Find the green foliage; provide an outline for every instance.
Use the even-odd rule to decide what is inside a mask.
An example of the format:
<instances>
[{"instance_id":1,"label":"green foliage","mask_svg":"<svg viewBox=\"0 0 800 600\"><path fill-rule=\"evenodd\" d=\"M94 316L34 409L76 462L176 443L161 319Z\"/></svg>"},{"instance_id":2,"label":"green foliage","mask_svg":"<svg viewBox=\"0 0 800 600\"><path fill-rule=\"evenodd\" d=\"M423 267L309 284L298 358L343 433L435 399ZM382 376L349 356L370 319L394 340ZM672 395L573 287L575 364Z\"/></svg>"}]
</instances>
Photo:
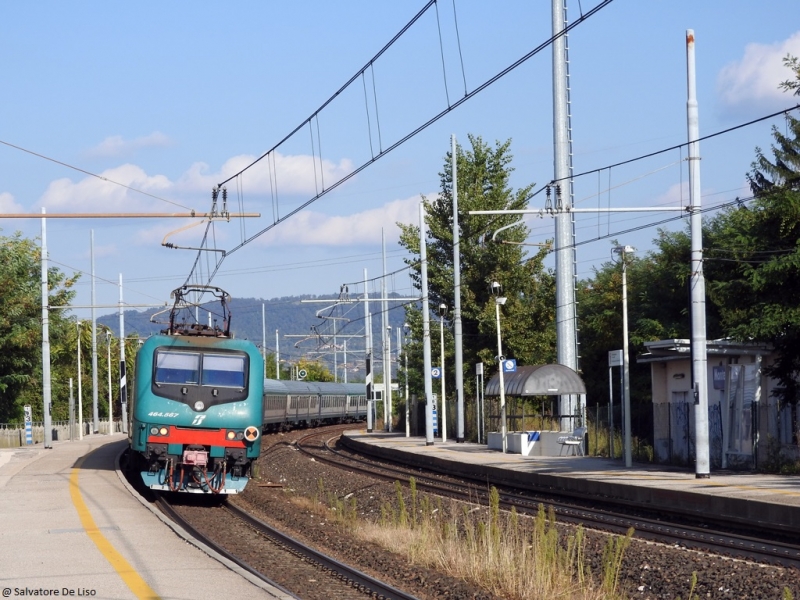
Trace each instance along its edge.
<instances>
[{"instance_id":1,"label":"green foliage","mask_svg":"<svg viewBox=\"0 0 800 600\"><path fill-rule=\"evenodd\" d=\"M787 79L778 86L785 91L791 92L795 95L800 96L800 60L796 57L787 54L787 55L783 60L784 65L792 71L795 77L795 80Z\"/></svg>"},{"instance_id":2,"label":"green foliage","mask_svg":"<svg viewBox=\"0 0 800 600\"><path fill-rule=\"evenodd\" d=\"M408 524L408 514L402 490L402 487L399 481L395 481L394 484L397 498L398 508L398 521L397 525L401 527L406 527Z\"/></svg>"},{"instance_id":3,"label":"green foliage","mask_svg":"<svg viewBox=\"0 0 800 600\"><path fill-rule=\"evenodd\" d=\"M716 217L710 226L709 260L725 264L717 270L718 277L709 283L709 295L720 310L723 325L727 334L735 339L768 342L777 352L777 361L765 371L781 383L777 394L783 403L797 404L800 397L800 307L796 301L800 291L800 120L787 115L786 134L774 126L771 159L758 148L748 179L755 199L751 204L732 207ZM786 64L797 70L797 59L790 59Z\"/></svg>"},{"instance_id":4,"label":"green foliage","mask_svg":"<svg viewBox=\"0 0 800 600\"><path fill-rule=\"evenodd\" d=\"M689 296L691 242L688 232L668 232L660 230L654 242L656 249L640 257L626 255L630 357L634 357L645 351L644 342L655 340L691 337L689 307ZM580 309L582 369L589 399L605 399L608 395L608 350L622 348L622 266L619 260L604 263L592 277L579 283L577 293ZM651 397L650 368L648 364L640 365L632 360L630 364L631 400L634 404L649 403ZM721 333L717 308L711 302L707 306L707 333L710 338L718 337Z\"/></svg>"},{"instance_id":5,"label":"green foliage","mask_svg":"<svg viewBox=\"0 0 800 600\"><path fill-rule=\"evenodd\" d=\"M411 498L411 504L412 518L411 523L412 527L416 527L417 523L417 505L418 495L416 483L416 479L413 477L409 477L409 482Z\"/></svg>"},{"instance_id":6,"label":"green foliage","mask_svg":"<svg viewBox=\"0 0 800 600\"><path fill-rule=\"evenodd\" d=\"M518 215L469 215L470 210L525 209L531 196L531 184L515 191L509 187L511 168L510 141L489 146L479 137L469 136L470 148L457 147L461 277L461 307L465 395L472 393L473 380L470 376L475 362L497 365L495 302L490 290L491 281L499 281L508 300L501 310L504 355L516 358L519 364L541 364L552 362L555 356L555 278L541 264L548 250L542 249L528 257L522 245L529 231ZM454 301L453 262L453 206L451 158L448 152L440 178L440 193L436 198L427 200L425 207L427 232L426 245L430 307L434 308L443 303L450 309L445 321L451 320ZM410 386L418 393L422 393L422 315L418 305L407 308L407 321L411 327L411 342L408 346ZM419 226L397 223L401 230L400 244L416 257L405 261L411 266L413 282L421 289ZM453 343L449 322L445 322L445 361L452 365ZM447 389L455 390L454 369L446 369ZM433 356L440 356L439 335L431 335ZM498 236L498 241L492 242L492 234L509 225ZM437 324L438 316L432 319L432 330Z\"/></svg>"},{"instance_id":7,"label":"green foliage","mask_svg":"<svg viewBox=\"0 0 800 600\"><path fill-rule=\"evenodd\" d=\"M34 420L43 420L41 350L42 336L41 313L41 252L35 241L22 238L20 232L10 237L0 236L0 422L17 422L22 420L24 404L32 405ZM66 397L67 377L65 370L71 355L67 344L71 330L71 321L59 310L51 310L49 316L49 332L51 347L53 418L58 418L59 402ZM49 302L50 307L68 305L74 296L72 288L78 276L68 277L55 268L48 268Z\"/></svg>"},{"instance_id":8,"label":"green foliage","mask_svg":"<svg viewBox=\"0 0 800 600\"><path fill-rule=\"evenodd\" d=\"M603 573L603 581L602 583L604 591L613 596L616 592L618 587L623 558L632 538L634 533L634 529L630 528L625 537L613 536L608 539L604 552L602 561Z\"/></svg>"},{"instance_id":9,"label":"green foliage","mask_svg":"<svg viewBox=\"0 0 800 600\"><path fill-rule=\"evenodd\" d=\"M739 203L704 221L707 339L726 338L772 344L777 353L776 363L764 370L781 383L777 393L782 402L796 404L800 398L800 307L795 300L800 294L800 120L787 115L785 130L773 128L773 143L770 157L758 148L748 178L754 197L750 204ZM655 250L643 257L631 260L628 270L629 326L632 357L644 350L643 343L650 340L690 337L689 299L690 261L690 236L688 232L668 233L660 231ZM589 398L607 397L607 350L621 347L621 274L619 265L607 263L579 287L582 364ZM632 402L649 400L649 367L631 362ZM783 63L794 72L796 80L784 82L781 87L800 96L800 60L787 56Z\"/></svg>"},{"instance_id":10,"label":"green foliage","mask_svg":"<svg viewBox=\"0 0 800 600\"><path fill-rule=\"evenodd\" d=\"M325 365L318 361L313 361L305 359L302 359L297 362L297 368L300 370L305 370L307 374L304 381L325 382L334 381L334 376L327 368Z\"/></svg>"}]
</instances>

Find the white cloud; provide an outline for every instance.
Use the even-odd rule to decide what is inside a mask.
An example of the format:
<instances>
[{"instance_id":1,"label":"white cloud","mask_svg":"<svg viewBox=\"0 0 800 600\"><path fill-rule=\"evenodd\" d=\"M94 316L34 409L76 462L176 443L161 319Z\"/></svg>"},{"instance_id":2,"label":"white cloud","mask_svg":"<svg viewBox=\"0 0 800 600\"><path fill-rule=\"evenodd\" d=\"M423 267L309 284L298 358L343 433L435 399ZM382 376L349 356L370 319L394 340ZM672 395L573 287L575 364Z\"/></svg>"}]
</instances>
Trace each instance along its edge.
<instances>
[{"instance_id":1,"label":"white cloud","mask_svg":"<svg viewBox=\"0 0 800 600\"><path fill-rule=\"evenodd\" d=\"M194 163L174 181L163 175L150 175L137 165L128 163L103 171L96 177L89 176L77 181L67 178L52 181L36 205L54 212L135 212L147 211L168 212L182 211L189 207L199 211L209 209L212 188L220 182L237 173L254 160L254 156L240 155L227 160L218 171L214 172L204 163ZM282 199L292 195L314 196L318 189L315 183L315 171L318 183L323 179L328 186L354 170L350 159L343 159L336 163L325 161L321 163L308 155L286 156L277 154L272 161L266 159L245 173L242 178L242 187L246 199L257 197L271 197L270 177L277 182L278 197ZM236 190L236 181L228 184L229 190Z\"/></svg>"},{"instance_id":2,"label":"white cloud","mask_svg":"<svg viewBox=\"0 0 800 600\"><path fill-rule=\"evenodd\" d=\"M7 192L0 193L0 213L24 213L28 211L15 201L13 195Z\"/></svg>"},{"instance_id":3,"label":"white cloud","mask_svg":"<svg viewBox=\"0 0 800 600\"><path fill-rule=\"evenodd\" d=\"M336 163L324 159L320 164L319 159L309 155L285 155L275 152L246 171L242 176L242 184L247 194L271 195L273 190L277 189L278 197L295 194L313 195L322 190L322 182L328 187L354 170L352 160L343 159ZM182 191L193 192L209 192L214 186L239 172L258 158L249 154L229 158L218 172L210 172L208 165L204 163L195 163L179 179L176 184Z\"/></svg>"},{"instance_id":4,"label":"white cloud","mask_svg":"<svg viewBox=\"0 0 800 600\"><path fill-rule=\"evenodd\" d=\"M720 72L717 79L717 88L721 104L726 111L734 113L749 111L753 109L766 110L780 109L791 105L794 99L778 88L780 82L791 78L791 73L783 64L783 58L788 54L800 57L800 31L783 41L772 44L748 44L742 58L725 66Z\"/></svg>"},{"instance_id":5,"label":"white cloud","mask_svg":"<svg viewBox=\"0 0 800 600\"><path fill-rule=\"evenodd\" d=\"M45 207L52 212L116 212L165 211L166 204L146 195L132 192L129 187L157 196L168 197L174 185L163 175L148 176L140 167L129 163L101 172L98 177L87 177L77 182L64 178L52 181L35 207Z\"/></svg>"},{"instance_id":6,"label":"white cloud","mask_svg":"<svg viewBox=\"0 0 800 600\"><path fill-rule=\"evenodd\" d=\"M262 244L270 246L314 245L321 246L341 246L375 244L381 244L381 229L383 227L387 243L395 243L399 237L399 230L394 223L418 223L420 196L416 195L409 198L392 201L380 207L344 216L331 216L309 210L301 211L262 236ZM429 200L435 197L436 193L427 195Z\"/></svg>"},{"instance_id":7,"label":"white cloud","mask_svg":"<svg viewBox=\"0 0 800 600\"><path fill-rule=\"evenodd\" d=\"M127 163L76 181L69 178L61 178L51 182L32 210L46 207L49 213L78 213L188 212L187 206L204 213L210 206L210 192L213 186L250 164L254 157L242 155L231 158L214 174L204 163L196 163L174 181L163 175L150 175L138 165ZM280 239L283 244L311 244L333 246L380 242L380 226L396 231L394 221L415 221L418 197L389 203L382 208L344 217L330 217L310 211L302 211L277 228L272 239ZM322 163L310 156L291 156L275 155L272 176L277 172L279 197L284 199L292 195L309 198L315 193L314 172L319 179L322 167L326 184L330 185L353 170L351 161L342 158L337 165L327 160ZM169 234L167 241L184 246L197 246L205 228L204 224L189 228L196 220L171 219L167 222L148 220L136 221L142 225L130 240L137 245L158 245ZM243 186L246 199L270 198L270 174L265 158L264 165L260 164L245 176ZM222 245L239 236L233 228L239 225L224 223L216 227L216 240ZM260 230L268 222L269 207L256 204L247 209L265 214L260 222L247 221L248 234ZM0 196L0 210L25 212L8 193ZM234 210L229 193L229 209ZM170 205L159 198L175 202ZM237 187L233 181L230 190Z\"/></svg>"},{"instance_id":8,"label":"white cloud","mask_svg":"<svg viewBox=\"0 0 800 600\"><path fill-rule=\"evenodd\" d=\"M168 146L172 143L169 137L160 132L156 131L146 136L139 137L132 140L126 140L121 136L112 136L105 139L99 144L88 151L88 155L92 157L124 157L133 155L139 150L143 149Z\"/></svg>"}]
</instances>

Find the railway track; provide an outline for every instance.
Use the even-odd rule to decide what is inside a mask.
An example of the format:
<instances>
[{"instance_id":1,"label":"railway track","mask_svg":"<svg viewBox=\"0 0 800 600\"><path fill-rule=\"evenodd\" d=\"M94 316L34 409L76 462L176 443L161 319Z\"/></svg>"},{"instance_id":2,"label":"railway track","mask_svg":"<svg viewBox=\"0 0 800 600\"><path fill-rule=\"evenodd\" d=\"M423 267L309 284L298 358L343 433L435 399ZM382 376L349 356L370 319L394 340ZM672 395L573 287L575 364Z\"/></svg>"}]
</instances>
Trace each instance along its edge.
<instances>
[{"instance_id":1,"label":"railway track","mask_svg":"<svg viewBox=\"0 0 800 600\"><path fill-rule=\"evenodd\" d=\"M193 536L261 580L282 590L288 598L307 600L360 600L364 598L377 598L389 600L414 600L412 596L330 557L281 532L233 505L198 503L192 499L179 498L172 501L159 494L156 500L158 507Z\"/></svg>"},{"instance_id":2,"label":"railway track","mask_svg":"<svg viewBox=\"0 0 800 600\"><path fill-rule=\"evenodd\" d=\"M790 542L706 527L680 523L680 516L670 515L667 520L617 511L611 506L599 508L583 503L562 501L550 495L496 485L500 494L501 506L509 510L513 507L520 513L532 515L538 512L540 503L553 510L560 521L624 535L632 526L638 539L714 553L729 557L800 569L800 545ZM399 481L406 486L412 476L418 490L471 503L488 504L487 482L470 482L417 469L390 465L382 461L369 460L344 453L331 444L342 434L333 435L329 431L311 433L297 442L297 448L315 459L351 471L390 482ZM309 441L327 436L321 448L313 448Z\"/></svg>"}]
</instances>

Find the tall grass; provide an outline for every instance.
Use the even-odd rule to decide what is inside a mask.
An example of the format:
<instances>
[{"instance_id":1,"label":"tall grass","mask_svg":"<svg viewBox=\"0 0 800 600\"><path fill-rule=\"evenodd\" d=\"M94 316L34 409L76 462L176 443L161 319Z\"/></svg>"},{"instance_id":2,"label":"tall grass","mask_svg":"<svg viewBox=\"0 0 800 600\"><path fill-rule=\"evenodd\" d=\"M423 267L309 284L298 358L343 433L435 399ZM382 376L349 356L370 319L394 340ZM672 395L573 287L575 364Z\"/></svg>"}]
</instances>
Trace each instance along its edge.
<instances>
[{"instance_id":1,"label":"tall grass","mask_svg":"<svg viewBox=\"0 0 800 600\"><path fill-rule=\"evenodd\" d=\"M341 499L326 490L322 478L312 498L295 497L291 500L300 507L321 514L349 530L352 534L406 556L410 562L427 566L468 581L508 600L556 600L560 599L591 600L623 600L627 597L620 588L621 567L634 532L633 527L623 536L609 536L601 560L599 574L593 576L586 563L584 530L579 526L571 533L559 531L553 509L546 510L542 504L533 519L521 518L513 507L509 514L500 512L500 495L496 488L491 487L487 507L474 503L448 502L417 493L416 479L410 478L409 485L410 511L402 485L395 481L395 504L385 503L381 508L381 517L378 523L359 520L355 498L352 494ZM695 591L698 581L697 573L693 573L687 600L700 600ZM791 589L784 587L781 600L793 600Z\"/></svg>"},{"instance_id":2,"label":"tall grass","mask_svg":"<svg viewBox=\"0 0 800 600\"><path fill-rule=\"evenodd\" d=\"M633 531L624 537L610 537L601 580L590 574L584 554L584 530L578 526L571 535L559 531L552 508L548 513L541 505L534 519L522 519L513 508L510 513L501 513L499 492L491 487L488 506L450 502L418 495L412 478L410 493L411 514L409 514L402 488L396 483L396 505L383 504L380 523L373 525L363 523L357 528L359 536L406 555L410 561L437 569L480 586L503 598L523 600L565 598L591 600L608 600L622 598L618 590L620 566Z\"/></svg>"}]
</instances>

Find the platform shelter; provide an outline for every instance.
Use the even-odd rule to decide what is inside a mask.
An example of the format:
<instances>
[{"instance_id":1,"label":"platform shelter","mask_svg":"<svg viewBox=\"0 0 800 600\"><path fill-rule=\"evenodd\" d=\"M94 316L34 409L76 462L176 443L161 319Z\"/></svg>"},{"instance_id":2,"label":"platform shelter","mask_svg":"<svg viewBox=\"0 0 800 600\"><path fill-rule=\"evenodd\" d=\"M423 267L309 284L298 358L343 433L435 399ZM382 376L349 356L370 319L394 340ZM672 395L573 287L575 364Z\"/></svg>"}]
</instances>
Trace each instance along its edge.
<instances>
[{"instance_id":1,"label":"platform shelter","mask_svg":"<svg viewBox=\"0 0 800 600\"><path fill-rule=\"evenodd\" d=\"M586 387L580 376L571 368L558 364L519 366L515 372L504 373L504 387L506 399L513 403L513 399L535 396L567 396L569 400L567 414L560 414L553 411L552 407L561 406L560 402L553 402L549 414L528 415L528 417L546 419L559 426L559 430L510 431L507 435L507 446L510 452L520 452L525 455L549 456L562 454L566 450L577 453L582 453L585 444L574 444L576 437L585 435ZM500 378L498 372L487 383L484 393L485 397L498 397L500 393ZM486 435L490 448L502 449L502 439L499 432ZM525 429L524 424L526 420L523 409L521 429ZM514 423L520 415L511 415L510 421Z\"/></svg>"}]
</instances>

